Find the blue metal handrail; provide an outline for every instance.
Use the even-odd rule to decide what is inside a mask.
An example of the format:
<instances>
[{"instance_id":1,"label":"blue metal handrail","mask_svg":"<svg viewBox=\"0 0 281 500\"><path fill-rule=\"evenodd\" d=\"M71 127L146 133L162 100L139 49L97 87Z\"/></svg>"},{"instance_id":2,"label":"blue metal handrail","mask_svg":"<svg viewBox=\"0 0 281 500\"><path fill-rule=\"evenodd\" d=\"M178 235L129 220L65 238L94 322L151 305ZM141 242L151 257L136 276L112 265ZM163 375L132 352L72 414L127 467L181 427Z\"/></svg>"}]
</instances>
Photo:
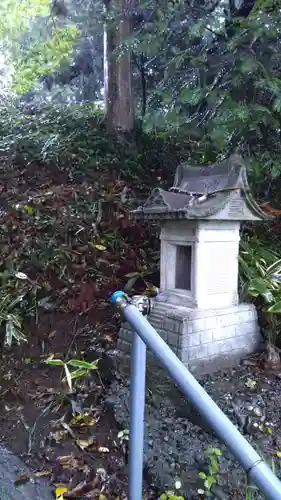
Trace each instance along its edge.
<instances>
[{"instance_id":1,"label":"blue metal handrail","mask_svg":"<svg viewBox=\"0 0 281 500\"><path fill-rule=\"evenodd\" d=\"M129 463L129 500L142 500L143 462L144 428L146 360L146 345L150 348L153 353L167 370L174 381L199 412L213 430L240 463L251 481L256 484L260 491L268 498L272 500L281 500L281 483L268 466L223 412L205 391L147 320L145 316L149 311L149 299L144 297L137 308L124 292L118 291L112 295L111 300L119 313L130 325L132 330L131 371L130 404Z\"/></svg>"}]
</instances>

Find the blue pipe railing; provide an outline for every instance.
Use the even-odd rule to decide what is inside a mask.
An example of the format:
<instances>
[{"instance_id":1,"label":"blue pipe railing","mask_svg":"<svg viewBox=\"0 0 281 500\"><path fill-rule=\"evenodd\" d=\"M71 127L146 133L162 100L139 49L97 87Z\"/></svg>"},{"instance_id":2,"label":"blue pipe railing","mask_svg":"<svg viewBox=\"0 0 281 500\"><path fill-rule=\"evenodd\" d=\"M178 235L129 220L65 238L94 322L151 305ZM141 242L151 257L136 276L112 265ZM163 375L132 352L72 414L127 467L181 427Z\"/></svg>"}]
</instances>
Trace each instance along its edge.
<instances>
[{"instance_id":1,"label":"blue pipe railing","mask_svg":"<svg viewBox=\"0 0 281 500\"><path fill-rule=\"evenodd\" d=\"M143 456L145 412L146 345L167 370L173 380L192 403L220 439L243 467L251 482L255 483L262 493L271 500L281 500L281 483L268 466L228 418L205 391L147 320L146 317L150 310L150 300L146 297L137 297L132 301L123 291L117 291L112 295L111 300L121 317L129 323L132 329L131 372L130 400L129 459L129 500L142 500L143 464Z\"/></svg>"}]
</instances>

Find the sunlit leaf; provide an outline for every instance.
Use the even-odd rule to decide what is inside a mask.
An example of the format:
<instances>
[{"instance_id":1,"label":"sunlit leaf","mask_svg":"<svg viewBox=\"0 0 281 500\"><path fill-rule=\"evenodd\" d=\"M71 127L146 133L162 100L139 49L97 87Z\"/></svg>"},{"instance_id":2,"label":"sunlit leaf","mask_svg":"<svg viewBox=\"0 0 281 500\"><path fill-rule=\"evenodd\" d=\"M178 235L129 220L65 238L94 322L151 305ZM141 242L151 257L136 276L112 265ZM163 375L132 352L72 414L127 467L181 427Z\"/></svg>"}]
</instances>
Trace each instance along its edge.
<instances>
[{"instance_id":1,"label":"sunlit leaf","mask_svg":"<svg viewBox=\"0 0 281 500\"><path fill-rule=\"evenodd\" d=\"M214 447L213 452L216 456L221 456L222 454L221 450L217 448L215 448Z\"/></svg>"},{"instance_id":2,"label":"sunlit leaf","mask_svg":"<svg viewBox=\"0 0 281 500\"><path fill-rule=\"evenodd\" d=\"M15 277L21 280L27 280L28 278L28 276L24 273L20 272L16 272L18 273L15 273Z\"/></svg>"},{"instance_id":3,"label":"sunlit leaf","mask_svg":"<svg viewBox=\"0 0 281 500\"><path fill-rule=\"evenodd\" d=\"M76 440L76 444L83 450L92 446L95 442L94 438L91 438L87 440Z\"/></svg>"},{"instance_id":4,"label":"sunlit leaf","mask_svg":"<svg viewBox=\"0 0 281 500\"><path fill-rule=\"evenodd\" d=\"M104 251L106 250L106 247L104 245L98 244L94 244L94 246L97 250Z\"/></svg>"},{"instance_id":5,"label":"sunlit leaf","mask_svg":"<svg viewBox=\"0 0 281 500\"><path fill-rule=\"evenodd\" d=\"M268 312L275 313L281 313L281 300L277 302L268 308Z\"/></svg>"},{"instance_id":6,"label":"sunlit leaf","mask_svg":"<svg viewBox=\"0 0 281 500\"><path fill-rule=\"evenodd\" d=\"M257 382L255 380L251 379L248 378L245 383L245 386L249 388L254 388L256 386Z\"/></svg>"},{"instance_id":7,"label":"sunlit leaf","mask_svg":"<svg viewBox=\"0 0 281 500\"><path fill-rule=\"evenodd\" d=\"M208 476L204 483L205 486L209 489L211 489L212 485L216 483L216 480L214 476Z\"/></svg>"},{"instance_id":8,"label":"sunlit leaf","mask_svg":"<svg viewBox=\"0 0 281 500\"><path fill-rule=\"evenodd\" d=\"M72 380L80 378L86 376L88 374L88 370L82 369L81 368L76 370L75 370L71 372L70 373L71 378Z\"/></svg>"},{"instance_id":9,"label":"sunlit leaf","mask_svg":"<svg viewBox=\"0 0 281 500\"><path fill-rule=\"evenodd\" d=\"M67 365L65 364L64 363L65 375L66 373L66 378L70 391L71 393L72 391L72 381L71 374L69 370Z\"/></svg>"},{"instance_id":10,"label":"sunlit leaf","mask_svg":"<svg viewBox=\"0 0 281 500\"><path fill-rule=\"evenodd\" d=\"M206 475L204 472L199 472L199 474L198 474L201 479L205 480L207 476Z\"/></svg>"},{"instance_id":11,"label":"sunlit leaf","mask_svg":"<svg viewBox=\"0 0 281 500\"><path fill-rule=\"evenodd\" d=\"M92 362L88 362L81 360L72 359L66 364L79 368L83 368L87 370L93 370L97 369L97 361Z\"/></svg>"},{"instance_id":12,"label":"sunlit leaf","mask_svg":"<svg viewBox=\"0 0 281 500\"><path fill-rule=\"evenodd\" d=\"M66 364L61 360L59 359L55 359L49 358L51 359L47 359L45 362L50 365L63 366Z\"/></svg>"},{"instance_id":13,"label":"sunlit leaf","mask_svg":"<svg viewBox=\"0 0 281 500\"><path fill-rule=\"evenodd\" d=\"M281 259L279 259L267 268L266 271L267 275L269 276L275 273L281 269Z\"/></svg>"},{"instance_id":14,"label":"sunlit leaf","mask_svg":"<svg viewBox=\"0 0 281 500\"><path fill-rule=\"evenodd\" d=\"M26 213L27 211L28 215L32 215L33 213L33 208L31 206L27 205L25 205L25 208L24 206Z\"/></svg>"},{"instance_id":15,"label":"sunlit leaf","mask_svg":"<svg viewBox=\"0 0 281 500\"><path fill-rule=\"evenodd\" d=\"M71 423L72 426L78 425L79 427L88 426L94 426L96 423L96 421L93 415L76 415L76 416L72 418Z\"/></svg>"},{"instance_id":16,"label":"sunlit leaf","mask_svg":"<svg viewBox=\"0 0 281 500\"><path fill-rule=\"evenodd\" d=\"M273 296L272 292L270 288L270 284L265 279L261 278L255 278L251 281L248 291L249 289L249 294L255 297L262 296L267 302L271 302L273 300Z\"/></svg>"}]
</instances>

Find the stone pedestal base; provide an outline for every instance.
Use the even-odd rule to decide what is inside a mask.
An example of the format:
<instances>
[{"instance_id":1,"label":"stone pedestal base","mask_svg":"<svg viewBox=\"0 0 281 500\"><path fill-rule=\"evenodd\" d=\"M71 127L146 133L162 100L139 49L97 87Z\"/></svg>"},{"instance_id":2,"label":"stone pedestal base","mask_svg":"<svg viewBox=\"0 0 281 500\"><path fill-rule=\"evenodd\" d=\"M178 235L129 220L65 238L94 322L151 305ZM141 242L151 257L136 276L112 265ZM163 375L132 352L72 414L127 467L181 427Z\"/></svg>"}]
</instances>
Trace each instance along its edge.
<instances>
[{"instance_id":1,"label":"stone pedestal base","mask_svg":"<svg viewBox=\"0 0 281 500\"><path fill-rule=\"evenodd\" d=\"M257 320L257 313L253 304L242 304L226 308L202 310L176 306L172 304L162 303L155 300L153 306L152 312L148 318L150 323L173 350L182 362L194 373L203 374L214 372L228 366L234 365L244 357L261 349L262 345L262 340ZM125 323L120 331L118 347L124 354L129 352L131 340L131 328Z\"/></svg>"}]
</instances>

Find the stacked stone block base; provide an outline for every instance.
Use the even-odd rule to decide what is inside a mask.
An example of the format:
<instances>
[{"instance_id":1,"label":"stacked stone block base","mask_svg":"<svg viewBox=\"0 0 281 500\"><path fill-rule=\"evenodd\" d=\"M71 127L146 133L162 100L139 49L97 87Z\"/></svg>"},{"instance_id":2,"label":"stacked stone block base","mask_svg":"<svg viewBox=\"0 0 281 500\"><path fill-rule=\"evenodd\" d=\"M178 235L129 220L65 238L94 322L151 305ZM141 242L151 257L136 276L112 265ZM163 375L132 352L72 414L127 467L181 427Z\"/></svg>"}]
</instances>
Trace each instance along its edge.
<instances>
[{"instance_id":1,"label":"stacked stone block base","mask_svg":"<svg viewBox=\"0 0 281 500\"><path fill-rule=\"evenodd\" d=\"M172 349L183 363L193 372L203 374L210 373L235 364L248 355L261 349L262 345L262 340L257 320L256 308L251 304L242 304L226 308L203 310L177 306L170 304L155 301L150 315L148 319L151 324ZM124 353L129 353L131 341L131 328L125 323L120 330L118 348Z\"/></svg>"}]
</instances>

